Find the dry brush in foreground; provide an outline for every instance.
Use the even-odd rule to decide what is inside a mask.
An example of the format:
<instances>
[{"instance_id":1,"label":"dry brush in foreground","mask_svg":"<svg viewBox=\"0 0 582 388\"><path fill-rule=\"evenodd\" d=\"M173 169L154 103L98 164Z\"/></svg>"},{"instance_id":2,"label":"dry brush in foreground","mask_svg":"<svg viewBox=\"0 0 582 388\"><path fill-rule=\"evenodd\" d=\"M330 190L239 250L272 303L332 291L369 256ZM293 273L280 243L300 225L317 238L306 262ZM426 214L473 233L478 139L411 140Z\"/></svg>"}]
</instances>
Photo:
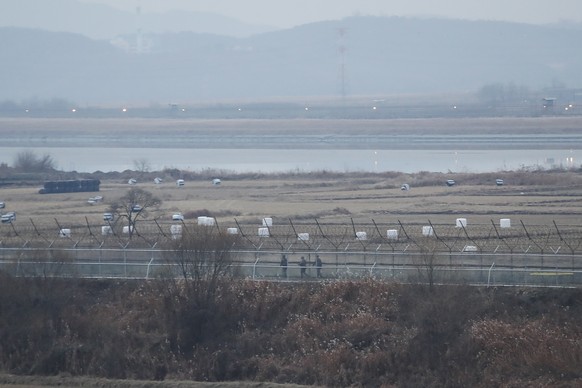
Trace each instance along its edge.
<instances>
[{"instance_id":1,"label":"dry brush in foreground","mask_svg":"<svg viewBox=\"0 0 582 388\"><path fill-rule=\"evenodd\" d=\"M229 280L217 283L213 298L193 298L187 290L163 279L147 282L34 278L25 279L3 276L0 282L0 369L5 373L42 376L64 375L136 380L259 381L277 383L334 386L434 387L449 386L577 386L581 383L582 331L578 323L582 316L581 291L574 289L488 289L464 287L428 287L382 283L370 280L360 282L276 283Z\"/></svg>"}]
</instances>

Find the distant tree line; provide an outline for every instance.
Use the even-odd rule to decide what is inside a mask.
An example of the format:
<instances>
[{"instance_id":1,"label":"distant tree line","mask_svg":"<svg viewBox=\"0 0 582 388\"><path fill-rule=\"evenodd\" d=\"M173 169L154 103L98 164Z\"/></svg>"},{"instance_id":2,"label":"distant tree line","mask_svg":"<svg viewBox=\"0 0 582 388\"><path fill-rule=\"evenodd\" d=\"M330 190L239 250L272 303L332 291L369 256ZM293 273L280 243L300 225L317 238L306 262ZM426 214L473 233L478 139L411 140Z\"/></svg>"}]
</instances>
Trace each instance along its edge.
<instances>
[{"instance_id":1,"label":"distant tree line","mask_svg":"<svg viewBox=\"0 0 582 388\"><path fill-rule=\"evenodd\" d=\"M76 104L63 98L43 99L32 98L32 99L25 100L18 102L11 100L0 101L0 112L7 114L15 114L29 111L49 113L52 112L70 112Z\"/></svg>"},{"instance_id":2,"label":"distant tree line","mask_svg":"<svg viewBox=\"0 0 582 388\"><path fill-rule=\"evenodd\" d=\"M512 103L521 102L532 99L535 99L534 94L527 86L519 85L512 83L507 84L497 83L493 83L482 86L477 93L478 100L484 103L495 105L505 103Z\"/></svg>"},{"instance_id":3,"label":"distant tree line","mask_svg":"<svg viewBox=\"0 0 582 388\"><path fill-rule=\"evenodd\" d=\"M539 115L542 111L542 99L546 97L554 97L563 105L574 104L576 109L560 113L581 114L576 104L580 91L558 83L542 89L532 89L520 83L487 83L475 91L461 96L451 95L445 98L432 98L420 97L416 100L395 97L373 103L367 98L348 99L343 105L333 101L315 101L308 106L294 101L230 103L219 103L215 105L167 104L151 104L147 106L118 107L87 106L81 107L75 102L60 98L56 98L44 100L35 98L21 101L6 100L0 102L0 117L82 117L86 118L121 117L236 119L273 119L306 118L331 119L337 118L354 119L372 119L443 117L455 117L460 115L466 117ZM141 165L139 171L149 166Z\"/></svg>"}]
</instances>

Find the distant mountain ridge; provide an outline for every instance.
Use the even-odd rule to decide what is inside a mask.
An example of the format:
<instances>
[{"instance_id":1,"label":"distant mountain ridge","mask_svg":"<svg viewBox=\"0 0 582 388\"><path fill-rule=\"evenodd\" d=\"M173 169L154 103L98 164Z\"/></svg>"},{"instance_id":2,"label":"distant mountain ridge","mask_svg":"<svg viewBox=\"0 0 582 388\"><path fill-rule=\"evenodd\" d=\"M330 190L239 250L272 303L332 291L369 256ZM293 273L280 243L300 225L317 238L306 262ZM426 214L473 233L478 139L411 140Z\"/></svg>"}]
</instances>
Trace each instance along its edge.
<instances>
[{"instance_id":1,"label":"distant mountain ridge","mask_svg":"<svg viewBox=\"0 0 582 388\"><path fill-rule=\"evenodd\" d=\"M119 35L133 33L140 30L146 33L177 32L185 31L220 34L237 37L244 37L259 33L275 30L273 26L257 26L217 14L204 12L173 11L164 13L156 12L150 12L146 9L137 12L127 12L108 6L95 3L86 3L73 0L52 0L48 1L28 0L2 0L2 12L0 12L0 26L9 27L36 28L56 32L67 32L81 34L93 39L112 39Z\"/></svg>"},{"instance_id":2,"label":"distant mountain ridge","mask_svg":"<svg viewBox=\"0 0 582 388\"><path fill-rule=\"evenodd\" d=\"M432 93L474 91L486 84L497 83L521 85L534 88L562 85L581 88L582 52L577 49L582 38L582 29L556 25L544 26L511 23L362 16L342 20L313 23L293 28L238 38L215 34L186 32L143 35L150 42L146 52L140 54L117 47L105 41L93 40L80 35L19 28L0 28L0 101L33 98L65 98L84 104L170 102L231 99L255 99L281 97L338 96L343 84L348 95L390 95L402 93ZM121 37L129 42L137 38L129 34Z\"/></svg>"}]
</instances>

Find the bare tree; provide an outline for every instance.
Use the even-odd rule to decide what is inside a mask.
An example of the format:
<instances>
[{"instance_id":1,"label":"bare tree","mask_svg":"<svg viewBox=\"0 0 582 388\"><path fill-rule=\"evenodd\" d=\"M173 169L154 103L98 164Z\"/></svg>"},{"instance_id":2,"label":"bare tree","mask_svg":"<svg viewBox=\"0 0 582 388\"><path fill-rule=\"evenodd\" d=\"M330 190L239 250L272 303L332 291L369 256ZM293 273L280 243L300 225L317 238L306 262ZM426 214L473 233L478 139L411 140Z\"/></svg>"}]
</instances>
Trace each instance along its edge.
<instances>
[{"instance_id":1,"label":"bare tree","mask_svg":"<svg viewBox=\"0 0 582 388\"><path fill-rule=\"evenodd\" d=\"M130 239L133 235L135 230L136 224L138 220L146 217L150 208L161 206L162 201L151 193L140 188L131 188L126 194L110 205L110 212L116 215L120 218L126 218L128 221L128 232Z\"/></svg>"},{"instance_id":2,"label":"bare tree","mask_svg":"<svg viewBox=\"0 0 582 388\"><path fill-rule=\"evenodd\" d=\"M438 252L436 240L428 238L420 244L420 252L413 260L413 261L417 268L420 282L428 285L432 291L437 275L437 271L442 265Z\"/></svg>"},{"instance_id":3,"label":"bare tree","mask_svg":"<svg viewBox=\"0 0 582 388\"><path fill-rule=\"evenodd\" d=\"M187 229L180 239L173 240L164 252L168 270L162 274L162 281L157 283L160 287L160 294L163 295L169 343L173 350L189 352L198 343L222 328L228 314L229 286L235 274L232 264L234 259L232 249L236 240L236 236L224 234L212 227L195 225Z\"/></svg>"},{"instance_id":4,"label":"bare tree","mask_svg":"<svg viewBox=\"0 0 582 388\"><path fill-rule=\"evenodd\" d=\"M224 234L211 227L194 225L187 233L183 234L182 238L173 241L167 259L170 267L177 268L172 277L178 277L185 286L187 295L202 298L201 302L207 303L213 299L219 281L227 276L234 275L232 271L232 250L236 237Z\"/></svg>"},{"instance_id":5,"label":"bare tree","mask_svg":"<svg viewBox=\"0 0 582 388\"><path fill-rule=\"evenodd\" d=\"M51 171L55 169L55 162L53 158L48 153L40 157L36 155L36 153L30 150L25 150L18 153L15 158L14 163L14 168L21 171L26 172L44 172Z\"/></svg>"},{"instance_id":6,"label":"bare tree","mask_svg":"<svg viewBox=\"0 0 582 388\"><path fill-rule=\"evenodd\" d=\"M151 165L148 159L144 158L138 158L140 159L135 159L133 162L135 170L138 172L142 173L146 173L150 171L151 169Z\"/></svg>"}]
</instances>

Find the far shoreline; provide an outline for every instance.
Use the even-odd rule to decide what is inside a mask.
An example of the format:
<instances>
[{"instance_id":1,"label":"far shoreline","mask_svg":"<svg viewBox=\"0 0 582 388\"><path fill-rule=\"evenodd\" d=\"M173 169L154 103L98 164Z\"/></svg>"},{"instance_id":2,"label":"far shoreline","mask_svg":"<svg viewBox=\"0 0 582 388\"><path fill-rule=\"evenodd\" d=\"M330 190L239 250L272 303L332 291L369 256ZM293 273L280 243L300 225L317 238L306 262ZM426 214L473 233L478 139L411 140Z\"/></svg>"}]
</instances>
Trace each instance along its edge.
<instances>
[{"instance_id":1,"label":"far shoreline","mask_svg":"<svg viewBox=\"0 0 582 388\"><path fill-rule=\"evenodd\" d=\"M318 119L211 119L159 119L125 118L96 119L92 118L0 118L0 133L3 147L80 147L134 148L249 149L355 149L415 150L492 149L582 149L582 117L575 116L563 117L539 117L509 118L457 118L356 120Z\"/></svg>"}]
</instances>

